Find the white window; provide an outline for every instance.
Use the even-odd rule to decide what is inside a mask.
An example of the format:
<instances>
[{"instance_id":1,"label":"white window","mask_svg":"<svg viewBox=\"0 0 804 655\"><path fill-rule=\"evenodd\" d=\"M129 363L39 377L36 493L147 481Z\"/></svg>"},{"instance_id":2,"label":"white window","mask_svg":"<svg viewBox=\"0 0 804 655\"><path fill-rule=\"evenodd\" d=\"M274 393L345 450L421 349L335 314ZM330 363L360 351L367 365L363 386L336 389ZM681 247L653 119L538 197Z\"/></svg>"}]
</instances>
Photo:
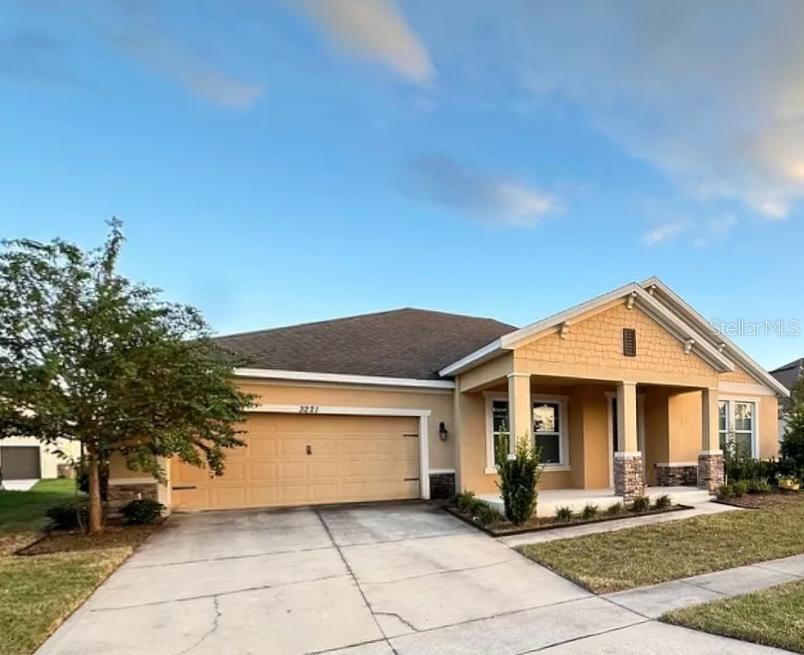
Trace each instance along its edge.
<instances>
[{"instance_id":1,"label":"white window","mask_svg":"<svg viewBox=\"0 0 804 655\"><path fill-rule=\"evenodd\" d=\"M540 449L542 462L546 469L569 469L568 432L566 405L566 396L539 396L533 395L532 400L532 421L531 436L534 445ZM507 394L487 394L486 412L487 434L486 442L487 452L486 473L494 473L499 462L498 449L501 445L505 452L512 452L514 445L511 440L509 406Z\"/></svg>"},{"instance_id":2,"label":"white window","mask_svg":"<svg viewBox=\"0 0 804 655\"><path fill-rule=\"evenodd\" d=\"M729 399L719 401L718 427L720 449L726 449L728 438L733 438L737 454L745 456L758 457L758 446L756 418L756 404L752 401Z\"/></svg>"}]
</instances>

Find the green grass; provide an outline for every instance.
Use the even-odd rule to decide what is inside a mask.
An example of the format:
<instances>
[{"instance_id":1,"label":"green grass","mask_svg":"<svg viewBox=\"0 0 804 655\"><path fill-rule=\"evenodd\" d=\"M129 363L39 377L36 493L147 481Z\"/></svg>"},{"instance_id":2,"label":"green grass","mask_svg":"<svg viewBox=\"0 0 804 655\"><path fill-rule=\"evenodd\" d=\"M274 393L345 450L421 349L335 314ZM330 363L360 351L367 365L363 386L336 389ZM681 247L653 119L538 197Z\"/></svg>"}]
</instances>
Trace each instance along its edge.
<instances>
[{"instance_id":1,"label":"green grass","mask_svg":"<svg viewBox=\"0 0 804 655\"><path fill-rule=\"evenodd\" d=\"M804 553L804 494L790 502L761 510L737 511L705 516L545 543L520 546L521 553L594 592L603 593L622 590L793 555Z\"/></svg>"},{"instance_id":2,"label":"green grass","mask_svg":"<svg viewBox=\"0 0 804 655\"><path fill-rule=\"evenodd\" d=\"M99 538L73 534L61 534L50 536L33 547L31 555L13 555L16 550L35 540L47 522L45 512L49 507L70 500L75 495L74 482L70 480L43 480L27 492L0 492L0 627L0 655L26 655L32 653L67 616L86 599L99 584L153 531L152 527L130 528L109 528Z\"/></svg>"},{"instance_id":3,"label":"green grass","mask_svg":"<svg viewBox=\"0 0 804 655\"><path fill-rule=\"evenodd\" d=\"M663 616L661 620L694 629L797 652L804 653L804 580L775 587L762 591L674 611Z\"/></svg>"}]
</instances>

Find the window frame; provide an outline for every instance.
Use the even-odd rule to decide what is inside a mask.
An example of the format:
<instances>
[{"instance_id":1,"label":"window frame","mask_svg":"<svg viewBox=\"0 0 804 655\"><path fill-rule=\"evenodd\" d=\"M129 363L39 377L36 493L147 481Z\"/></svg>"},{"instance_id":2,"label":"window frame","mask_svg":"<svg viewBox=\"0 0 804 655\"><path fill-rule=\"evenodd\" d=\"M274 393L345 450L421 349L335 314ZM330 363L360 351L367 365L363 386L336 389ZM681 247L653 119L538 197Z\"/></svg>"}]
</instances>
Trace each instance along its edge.
<instances>
[{"instance_id":1,"label":"window frame","mask_svg":"<svg viewBox=\"0 0 804 655\"><path fill-rule=\"evenodd\" d=\"M545 472L570 471L568 407L569 396L537 393L532 393L530 405L531 411L529 420L531 441L535 444L535 434L533 428L533 408L536 403L553 403L559 405L559 463L545 463L541 465ZM497 468L494 462L493 427L493 401L509 400L508 394L504 392L484 392L486 430L485 439L486 449L485 474L497 474ZM512 438L508 440L513 452L516 439Z\"/></svg>"},{"instance_id":2,"label":"window frame","mask_svg":"<svg viewBox=\"0 0 804 655\"><path fill-rule=\"evenodd\" d=\"M738 433L734 428L734 408L737 403L753 405L752 415L751 444L751 456L758 460L760 451L759 446L760 441L759 420L761 398L749 398L738 396L730 396L718 395L718 411L720 408L720 403L726 403L726 426L725 433L727 437L730 432ZM718 415L718 449L722 449L720 443L720 437L723 430L720 430L719 413ZM739 433L744 434L748 432L742 429Z\"/></svg>"}]
</instances>

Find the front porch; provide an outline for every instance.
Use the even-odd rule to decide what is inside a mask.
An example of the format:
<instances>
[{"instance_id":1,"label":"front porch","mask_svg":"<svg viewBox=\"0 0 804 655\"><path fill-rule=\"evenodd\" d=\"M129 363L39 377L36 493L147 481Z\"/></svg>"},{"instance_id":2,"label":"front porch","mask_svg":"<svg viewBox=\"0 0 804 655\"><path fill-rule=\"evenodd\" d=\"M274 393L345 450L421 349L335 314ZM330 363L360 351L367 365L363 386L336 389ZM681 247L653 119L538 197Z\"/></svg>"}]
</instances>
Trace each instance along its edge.
<instances>
[{"instance_id":1,"label":"front porch","mask_svg":"<svg viewBox=\"0 0 804 655\"><path fill-rule=\"evenodd\" d=\"M539 491L536 515L540 517L553 517L559 507L568 507L575 513L581 512L586 505L594 505L602 512L612 505L626 502L625 496L615 494L613 487L602 489L558 489ZM673 504L686 505L693 505L711 500L712 496L709 491L700 489L696 486L651 486L645 488L644 493L652 502L661 496L668 495ZM504 514L503 504L499 494L482 494L477 497Z\"/></svg>"}]
</instances>

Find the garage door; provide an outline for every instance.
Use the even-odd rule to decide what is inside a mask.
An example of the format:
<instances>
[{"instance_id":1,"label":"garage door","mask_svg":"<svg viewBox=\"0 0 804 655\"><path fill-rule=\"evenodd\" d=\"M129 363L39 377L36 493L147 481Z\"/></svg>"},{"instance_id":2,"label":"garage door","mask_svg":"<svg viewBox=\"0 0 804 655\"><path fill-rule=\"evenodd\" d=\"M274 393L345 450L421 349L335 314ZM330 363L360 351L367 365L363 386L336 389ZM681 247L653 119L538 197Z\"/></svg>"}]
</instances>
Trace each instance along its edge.
<instances>
[{"instance_id":1,"label":"garage door","mask_svg":"<svg viewBox=\"0 0 804 655\"><path fill-rule=\"evenodd\" d=\"M419 496L419 456L418 419L414 417L377 417L276 414L253 415L248 421L246 434L241 435L247 446L228 452L224 476L212 478L207 471L173 460L171 472L172 502L176 508L197 509L214 509L315 504L415 498Z\"/></svg>"},{"instance_id":2,"label":"garage door","mask_svg":"<svg viewBox=\"0 0 804 655\"><path fill-rule=\"evenodd\" d=\"M6 446L0 448L0 469L4 480L35 479L40 479L40 448L37 446Z\"/></svg>"}]
</instances>

